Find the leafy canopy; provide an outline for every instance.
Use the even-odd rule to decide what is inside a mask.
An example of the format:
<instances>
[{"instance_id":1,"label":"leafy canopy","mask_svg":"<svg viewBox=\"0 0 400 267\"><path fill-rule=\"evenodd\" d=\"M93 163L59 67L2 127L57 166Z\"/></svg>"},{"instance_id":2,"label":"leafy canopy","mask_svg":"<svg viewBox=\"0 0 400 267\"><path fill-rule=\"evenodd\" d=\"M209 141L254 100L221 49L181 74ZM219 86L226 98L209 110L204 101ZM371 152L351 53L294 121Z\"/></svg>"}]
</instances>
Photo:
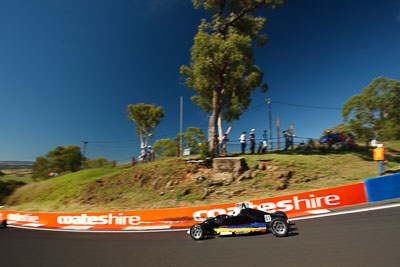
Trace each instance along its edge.
<instances>
[{"instance_id":1,"label":"leafy canopy","mask_svg":"<svg viewBox=\"0 0 400 267\"><path fill-rule=\"evenodd\" d=\"M49 151L44 157L42 156L37 157L33 165L32 178L37 178L44 179L48 178L48 172L62 173L68 171L74 172L79 170L80 168L83 157L82 153L80 151L80 146L70 145L66 147L62 146L58 146L53 150Z\"/></svg>"},{"instance_id":2,"label":"leafy canopy","mask_svg":"<svg viewBox=\"0 0 400 267\"><path fill-rule=\"evenodd\" d=\"M348 128L345 124L341 123L337 125L324 130L323 129L322 135L325 135L330 132L335 133L347 133L349 132Z\"/></svg>"},{"instance_id":3,"label":"leafy canopy","mask_svg":"<svg viewBox=\"0 0 400 267\"><path fill-rule=\"evenodd\" d=\"M192 154L195 153L195 154L200 152L199 144L202 144L206 142L206 137L201 128L195 127L188 127L185 133L182 133L183 147L186 148L190 148ZM172 139L168 138L169 139L163 139L157 140L154 144L153 148L157 155L164 156L175 156L177 152L178 145L181 139L181 135L179 132L176 137Z\"/></svg>"},{"instance_id":4,"label":"leafy canopy","mask_svg":"<svg viewBox=\"0 0 400 267\"><path fill-rule=\"evenodd\" d=\"M343 121L348 121L348 128L361 139L366 141L370 140L374 137L384 140L391 139L400 139L400 81L381 76L374 79L367 87L363 89L362 93L353 96L343 105L342 110Z\"/></svg>"},{"instance_id":5,"label":"leafy canopy","mask_svg":"<svg viewBox=\"0 0 400 267\"><path fill-rule=\"evenodd\" d=\"M128 119L136 124L136 134L140 137L141 143L141 148L146 147L155 127L159 124L161 120L165 115L164 109L161 106L157 107L153 104L137 103L139 104L133 105L131 104L127 106Z\"/></svg>"},{"instance_id":6,"label":"leafy canopy","mask_svg":"<svg viewBox=\"0 0 400 267\"><path fill-rule=\"evenodd\" d=\"M161 139L157 140L156 141L153 146L153 148L155 152L158 156L163 156L167 157L170 156L174 156L176 155L178 143L176 141L169 138L165 139Z\"/></svg>"},{"instance_id":7,"label":"leafy canopy","mask_svg":"<svg viewBox=\"0 0 400 267\"><path fill-rule=\"evenodd\" d=\"M201 129L202 128L194 127L188 127L185 133L182 133L183 147L185 148L189 148L191 149L191 153L199 153L200 149L199 148L199 144L206 142L206 138L205 135ZM179 132L178 134L174 139L178 144L180 141L181 135Z\"/></svg>"}]
</instances>

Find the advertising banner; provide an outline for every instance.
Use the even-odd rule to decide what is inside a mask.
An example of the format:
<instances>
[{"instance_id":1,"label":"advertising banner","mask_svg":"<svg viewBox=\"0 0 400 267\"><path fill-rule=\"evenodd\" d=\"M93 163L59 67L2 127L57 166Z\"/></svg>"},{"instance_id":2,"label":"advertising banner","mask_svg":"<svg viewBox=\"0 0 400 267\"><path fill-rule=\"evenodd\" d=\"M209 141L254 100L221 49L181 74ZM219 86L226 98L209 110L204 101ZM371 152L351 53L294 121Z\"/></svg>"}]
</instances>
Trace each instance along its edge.
<instances>
[{"instance_id":1,"label":"advertising banner","mask_svg":"<svg viewBox=\"0 0 400 267\"><path fill-rule=\"evenodd\" d=\"M394 174L388 175L372 178L366 179L364 182L366 186L366 190L369 202L373 202L378 201L395 198L400 198L400 174Z\"/></svg>"},{"instance_id":2,"label":"advertising banner","mask_svg":"<svg viewBox=\"0 0 400 267\"><path fill-rule=\"evenodd\" d=\"M7 219L9 224L21 225L35 227L40 227L70 229L98 229L131 230L157 230L177 228L186 228L197 222L201 222L208 217L212 217L221 214L235 215L240 211L236 206L236 202L223 204L192 207L158 209L146 210L120 211L96 212L62 213L35 213L11 211L0 211L0 218ZM293 217L317 213L322 210L341 206L352 205L366 202L367 200L364 183L358 183L343 186L282 196L247 201L251 208L257 209L272 213L278 210L284 211L289 217Z\"/></svg>"}]
</instances>

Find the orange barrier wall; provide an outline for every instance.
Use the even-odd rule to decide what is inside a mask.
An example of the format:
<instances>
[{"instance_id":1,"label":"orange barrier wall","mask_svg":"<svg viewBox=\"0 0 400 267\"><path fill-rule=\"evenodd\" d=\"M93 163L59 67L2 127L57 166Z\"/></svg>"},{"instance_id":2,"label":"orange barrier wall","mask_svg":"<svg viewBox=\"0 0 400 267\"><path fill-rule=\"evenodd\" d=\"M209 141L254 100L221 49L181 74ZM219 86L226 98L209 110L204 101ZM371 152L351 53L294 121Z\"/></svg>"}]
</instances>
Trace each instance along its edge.
<instances>
[{"instance_id":1,"label":"orange barrier wall","mask_svg":"<svg viewBox=\"0 0 400 267\"><path fill-rule=\"evenodd\" d=\"M228 214L232 215L239 211L235 202L225 204L191 207L144 210L99 212L59 213L34 213L11 211L8 210L0 211L0 220L5 219L11 224L38 227L73 229L109 229L140 230L180 228L185 228L208 217L212 217L221 214ZM277 210L285 211L289 217L295 217L313 213L318 210L362 203L367 202L366 192L363 183L342 186L276 197L248 201L251 207L257 209L269 212L274 212Z\"/></svg>"}]
</instances>

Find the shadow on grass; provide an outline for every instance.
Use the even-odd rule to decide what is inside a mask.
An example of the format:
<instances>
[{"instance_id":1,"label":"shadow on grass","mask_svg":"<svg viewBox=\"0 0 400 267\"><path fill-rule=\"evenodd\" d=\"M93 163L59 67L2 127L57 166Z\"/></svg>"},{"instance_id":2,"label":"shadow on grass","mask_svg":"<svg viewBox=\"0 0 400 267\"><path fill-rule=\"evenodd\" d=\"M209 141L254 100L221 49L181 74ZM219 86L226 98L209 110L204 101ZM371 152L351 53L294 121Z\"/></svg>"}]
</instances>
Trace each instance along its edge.
<instances>
[{"instance_id":1,"label":"shadow on grass","mask_svg":"<svg viewBox=\"0 0 400 267\"><path fill-rule=\"evenodd\" d=\"M393 174L400 173L400 169L396 169L398 170L390 170L384 171L384 175Z\"/></svg>"},{"instance_id":2,"label":"shadow on grass","mask_svg":"<svg viewBox=\"0 0 400 267\"><path fill-rule=\"evenodd\" d=\"M296 149L292 150L274 150L263 154L259 154L255 153L256 154L245 153L243 154L238 152L236 153L229 153L220 155L220 157L230 157L251 156L262 156L260 155L268 156L268 154L290 155L324 155L339 154L337 155L352 154L364 155L366 156L371 154L372 153L360 150L336 150L334 149L330 150L326 149L316 150L301 150Z\"/></svg>"},{"instance_id":3,"label":"shadow on grass","mask_svg":"<svg viewBox=\"0 0 400 267\"><path fill-rule=\"evenodd\" d=\"M220 157L230 157L253 156L268 156L268 154L289 155L319 155L323 156L330 155L343 155L352 154L357 156L363 160L368 161L373 161L373 149L367 149L364 147L360 147L356 149L347 150L337 149L330 149L324 148L312 150L301 150L297 149L281 150L275 150L262 154L253 154L247 153L243 154L239 152L231 153L220 155ZM386 159L390 162L400 163L400 156L393 155L396 154L400 155L400 151L395 149L387 148Z\"/></svg>"},{"instance_id":4,"label":"shadow on grass","mask_svg":"<svg viewBox=\"0 0 400 267\"><path fill-rule=\"evenodd\" d=\"M335 149L329 149L326 147L320 147L319 149L309 150L290 149L286 150L277 150L269 151L263 154L253 154L247 153L243 154L239 152L229 153L221 155L219 157L232 157L255 156L263 156L268 157L268 154L285 155L307 155L311 156L318 155L322 156L333 155L346 155L351 154L357 156L361 159L367 161L373 161L373 152L372 148L366 150L365 146L361 146L357 148L349 150ZM386 159L391 163L400 164L400 151L392 148L386 148ZM386 172L387 174L396 173L400 172L400 168L399 170L391 170Z\"/></svg>"}]
</instances>

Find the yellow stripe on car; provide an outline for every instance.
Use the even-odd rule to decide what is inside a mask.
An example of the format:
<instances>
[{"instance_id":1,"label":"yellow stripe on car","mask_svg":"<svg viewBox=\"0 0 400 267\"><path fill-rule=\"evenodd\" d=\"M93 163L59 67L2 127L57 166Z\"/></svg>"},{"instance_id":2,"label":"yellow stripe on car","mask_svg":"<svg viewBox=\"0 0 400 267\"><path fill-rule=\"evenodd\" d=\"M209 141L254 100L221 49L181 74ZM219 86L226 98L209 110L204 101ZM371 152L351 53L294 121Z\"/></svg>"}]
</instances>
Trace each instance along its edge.
<instances>
[{"instance_id":1,"label":"yellow stripe on car","mask_svg":"<svg viewBox=\"0 0 400 267\"><path fill-rule=\"evenodd\" d=\"M218 234L220 234L222 232L255 232L266 232L266 228L218 228L213 230Z\"/></svg>"}]
</instances>

